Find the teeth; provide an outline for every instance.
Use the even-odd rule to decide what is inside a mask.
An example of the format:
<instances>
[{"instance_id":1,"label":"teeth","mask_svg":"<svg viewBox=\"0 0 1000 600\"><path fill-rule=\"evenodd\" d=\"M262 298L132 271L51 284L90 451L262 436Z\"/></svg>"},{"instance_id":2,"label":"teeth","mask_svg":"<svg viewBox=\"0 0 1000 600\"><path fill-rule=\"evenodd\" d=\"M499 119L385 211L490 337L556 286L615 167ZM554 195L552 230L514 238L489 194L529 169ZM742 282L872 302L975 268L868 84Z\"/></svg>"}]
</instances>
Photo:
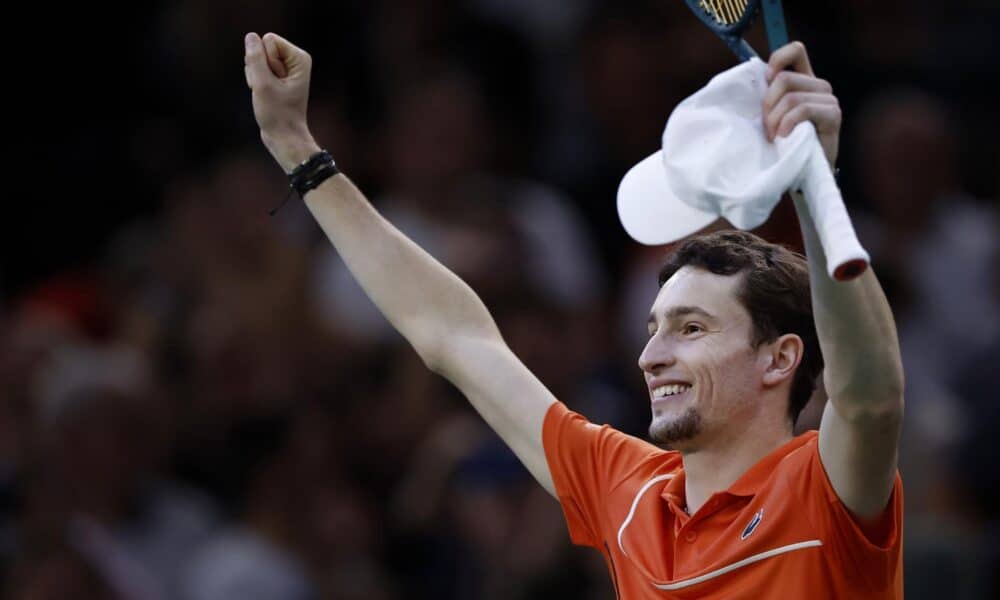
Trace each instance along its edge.
<instances>
[{"instance_id":1,"label":"teeth","mask_svg":"<svg viewBox=\"0 0 1000 600\"><path fill-rule=\"evenodd\" d=\"M656 398L660 398L681 393L691 388L691 386L686 384L671 384L658 387L653 390L653 396Z\"/></svg>"}]
</instances>

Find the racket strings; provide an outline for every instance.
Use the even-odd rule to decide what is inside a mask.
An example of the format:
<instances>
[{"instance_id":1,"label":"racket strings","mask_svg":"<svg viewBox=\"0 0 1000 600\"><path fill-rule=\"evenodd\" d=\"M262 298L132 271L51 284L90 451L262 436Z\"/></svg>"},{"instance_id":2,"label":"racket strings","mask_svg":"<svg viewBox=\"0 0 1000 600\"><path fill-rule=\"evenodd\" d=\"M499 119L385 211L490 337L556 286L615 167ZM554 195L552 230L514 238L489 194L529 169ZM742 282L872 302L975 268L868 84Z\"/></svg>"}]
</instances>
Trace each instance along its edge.
<instances>
[{"instance_id":1,"label":"racket strings","mask_svg":"<svg viewBox=\"0 0 1000 600\"><path fill-rule=\"evenodd\" d=\"M748 0L700 0L699 5L714 18L719 24L728 25L733 25L740 21L743 17L748 7Z\"/></svg>"}]
</instances>

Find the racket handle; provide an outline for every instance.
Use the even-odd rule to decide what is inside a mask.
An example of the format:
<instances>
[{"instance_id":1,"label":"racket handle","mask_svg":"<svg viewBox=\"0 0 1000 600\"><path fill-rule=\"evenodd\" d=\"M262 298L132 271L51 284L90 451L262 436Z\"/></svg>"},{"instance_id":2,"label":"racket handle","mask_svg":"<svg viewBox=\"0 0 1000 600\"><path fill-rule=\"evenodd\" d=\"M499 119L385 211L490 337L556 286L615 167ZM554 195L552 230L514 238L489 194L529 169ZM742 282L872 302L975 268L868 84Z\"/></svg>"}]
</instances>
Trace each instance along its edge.
<instances>
[{"instance_id":1,"label":"racket handle","mask_svg":"<svg viewBox=\"0 0 1000 600\"><path fill-rule=\"evenodd\" d=\"M854 279L865 271L869 263L870 257L860 244L848 215L840 192L817 138L813 136L814 143L801 185L806 205L825 255L828 273L834 280L843 281Z\"/></svg>"},{"instance_id":2,"label":"racket handle","mask_svg":"<svg viewBox=\"0 0 1000 600\"><path fill-rule=\"evenodd\" d=\"M768 39L770 51L773 52L780 48L788 43L788 37L781 0L763 0L762 5L762 11Z\"/></svg>"},{"instance_id":3,"label":"racket handle","mask_svg":"<svg viewBox=\"0 0 1000 600\"><path fill-rule=\"evenodd\" d=\"M729 46L731 50L735 53L741 62L745 62L758 56L755 50L744 40L740 37L736 36L729 36L723 38Z\"/></svg>"}]
</instances>

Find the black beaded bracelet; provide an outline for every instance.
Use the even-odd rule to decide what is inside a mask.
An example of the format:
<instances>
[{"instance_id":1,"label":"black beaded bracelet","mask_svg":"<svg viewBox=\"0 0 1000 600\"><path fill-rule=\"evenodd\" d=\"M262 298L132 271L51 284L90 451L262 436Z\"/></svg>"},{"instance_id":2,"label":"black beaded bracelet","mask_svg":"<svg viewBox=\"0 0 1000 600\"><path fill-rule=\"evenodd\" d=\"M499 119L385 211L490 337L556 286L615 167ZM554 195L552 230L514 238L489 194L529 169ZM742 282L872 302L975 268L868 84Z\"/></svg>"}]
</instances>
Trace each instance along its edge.
<instances>
[{"instance_id":1,"label":"black beaded bracelet","mask_svg":"<svg viewBox=\"0 0 1000 600\"><path fill-rule=\"evenodd\" d=\"M281 204L268 212L273 217L287 202L289 197L295 192L300 198L304 198L305 194L319 186L322 182L340 172L328 151L321 150L299 165L288 175L290 191Z\"/></svg>"}]
</instances>

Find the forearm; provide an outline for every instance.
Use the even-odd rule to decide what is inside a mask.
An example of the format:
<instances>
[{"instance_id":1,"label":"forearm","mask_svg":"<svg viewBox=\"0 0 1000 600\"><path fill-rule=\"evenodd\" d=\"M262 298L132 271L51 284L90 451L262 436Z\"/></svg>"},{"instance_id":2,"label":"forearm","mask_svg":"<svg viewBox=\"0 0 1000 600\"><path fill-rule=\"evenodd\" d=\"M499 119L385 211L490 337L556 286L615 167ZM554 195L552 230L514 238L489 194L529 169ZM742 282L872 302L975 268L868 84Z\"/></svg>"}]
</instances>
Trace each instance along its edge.
<instances>
[{"instance_id":1,"label":"forearm","mask_svg":"<svg viewBox=\"0 0 1000 600\"><path fill-rule=\"evenodd\" d=\"M871 267L858 278L847 282L836 282L828 276L824 253L801 196L794 194L809 263L810 281L814 319L824 360L824 383L831 401L844 418L851 420L875 415L898 416L902 408L903 373L896 328L891 310L884 293Z\"/></svg>"},{"instance_id":2,"label":"forearm","mask_svg":"<svg viewBox=\"0 0 1000 600\"><path fill-rule=\"evenodd\" d=\"M339 174L328 178L315 189L305 192L305 203L336 248L355 278L381 311L411 344L431 369L450 366L439 362L462 353L455 350L463 340L502 342L494 322L483 304L469 287L381 217L346 176ZM312 60L309 54L276 34L268 33L262 38L252 32L245 36L244 70L262 142L285 172L289 173L320 150L308 129L306 118Z\"/></svg>"},{"instance_id":3,"label":"forearm","mask_svg":"<svg viewBox=\"0 0 1000 600\"><path fill-rule=\"evenodd\" d=\"M437 371L449 357L449 341L458 336L468 337L473 336L500 339L500 335L492 318L481 301L469 286L404 235L377 212L353 183L345 175L336 175L306 195L305 203L365 292L397 330L409 341L427 365Z\"/></svg>"},{"instance_id":4,"label":"forearm","mask_svg":"<svg viewBox=\"0 0 1000 600\"><path fill-rule=\"evenodd\" d=\"M305 194L305 203L366 293L401 334L408 340L431 369L451 379L548 491L553 489L541 441L542 420L555 398L508 349L486 307L468 286L380 216L361 193L344 175L336 174ZM309 54L273 32L261 38L252 32L245 36L244 70L261 139L285 173L289 173L320 150L305 124L312 60ZM331 172L327 169L307 172L307 179Z\"/></svg>"}]
</instances>

